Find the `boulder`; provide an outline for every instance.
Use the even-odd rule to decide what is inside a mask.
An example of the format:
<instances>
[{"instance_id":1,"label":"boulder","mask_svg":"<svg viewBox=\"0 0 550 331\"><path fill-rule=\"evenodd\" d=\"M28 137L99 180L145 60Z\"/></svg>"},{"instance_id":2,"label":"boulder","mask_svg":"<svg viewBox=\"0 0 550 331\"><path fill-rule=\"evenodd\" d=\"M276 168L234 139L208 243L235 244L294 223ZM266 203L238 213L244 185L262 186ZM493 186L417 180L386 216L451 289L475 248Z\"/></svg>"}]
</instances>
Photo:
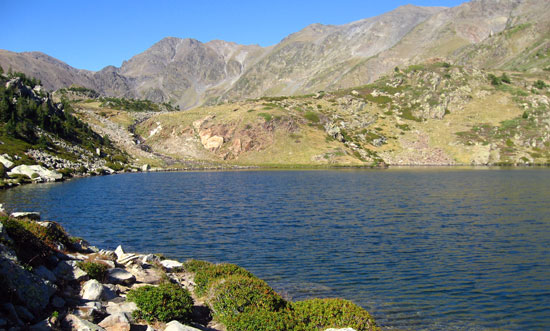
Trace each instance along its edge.
<instances>
[{"instance_id":1,"label":"boulder","mask_svg":"<svg viewBox=\"0 0 550 331\"><path fill-rule=\"evenodd\" d=\"M55 308L59 308L57 309L64 307L66 303L65 300L60 297L56 295L54 295L51 300L51 305Z\"/></svg>"},{"instance_id":2,"label":"boulder","mask_svg":"<svg viewBox=\"0 0 550 331\"><path fill-rule=\"evenodd\" d=\"M55 283L57 280L55 274L43 265L41 265L33 270L34 273L38 276L44 279L48 280L53 283Z\"/></svg>"},{"instance_id":3,"label":"boulder","mask_svg":"<svg viewBox=\"0 0 550 331\"><path fill-rule=\"evenodd\" d=\"M60 261L57 265L53 270L53 272L57 278L61 278L65 280L72 280L81 281L87 279L88 276L87 273L75 265L75 267L66 261Z\"/></svg>"},{"instance_id":4,"label":"boulder","mask_svg":"<svg viewBox=\"0 0 550 331\"><path fill-rule=\"evenodd\" d=\"M2 163L6 169L10 169L12 168L14 164L12 161L10 156L6 154L2 154L4 155L0 155L0 163Z\"/></svg>"},{"instance_id":5,"label":"boulder","mask_svg":"<svg viewBox=\"0 0 550 331\"><path fill-rule=\"evenodd\" d=\"M29 219L35 221L39 221L41 220L41 216L39 212L13 212L15 213L11 213L10 216L11 218L20 219Z\"/></svg>"},{"instance_id":6,"label":"boulder","mask_svg":"<svg viewBox=\"0 0 550 331\"><path fill-rule=\"evenodd\" d=\"M136 281L140 283L151 284L160 284L163 275L156 269L151 268L149 269L145 269L139 266L135 266L135 267L129 269L128 271L133 274L136 278Z\"/></svg>"},{"instance_id":7,"label":"boulder","mask_svg":"<svg viewBox=\"0 0 550 331\"><path fill-rule=\"evenodd\" d=\"M5 279L3 286L11 290L18 301L26 306L33 314L37 315L44 311L54 293L56 292L57 288L54 284L37 276L33 273L25 269L14 261L7 251L0 250L0 278Z\"/></svg>"},{"instance_id":8,"label":"boulder","mask_svg":"<svg viewBox=\"0 0 550 331\"><path fill-rule=\"evenodd\" d=\"M62 179L63 175L53 170L49 170L39 165L21 165L12 169L7 175L15 175L19 174L28 176L29 178L33 178L33 174L36 174L41 179L48 182L57 181Z\"/></svg>"},{"instance_id":9,"label":"boulder","mask_svg":"<svg viewBox=\"0 0 550 331\"><path fill-rule=\"evenodd\" d=\"M115 256L116 254L117 259L121 258L125 253L121 245L118 245L114 252Z\"/></svg>"},{"instance_id":10,"label":"boulder","mask_svg":"<svg viewBox=\"0 0 550 331\"><path fill-rule=\"evenodd\" d=\"M144 164L141 168L142 171L145 172L149 171L150 169L150 168L149 164Z\"/></svg>"},{"instance_id":11,"label":"boulder","mask_svg":"<svg viewBox=\"0 0 550 331\"><path fill-rule=\"evenodd\" d=\"M52 325L48 319L45 319L29 327L29 330L32 331L48 331L54 329Z\"/></svg>"},{"instance_id":12,"label":"boulder","mask_svg":"<svg viewBox=\"0 0 550 331\"><path fill-rule=\"evenodd\" d=\"M26 308L24 306L16 305L15 304L15 309L19 317L28 322L34 320L35 316Z\"/></svg>"},{"instance_id":13,"label":"boulder","mask_svg":"<svg viewBox=\"0 0 550 331\"><path fill-rule=\"evenodd\" d=\"M104 289L102 284L96 280L92 279L85 282L82 287L81 294L82 298L86 300L96 301L100 300L103 294Z\"/></svg>"},{"instance_id":14,"label":"boulder","mask_svg":"<svg viewBox=\"0 0 550 331\"><path fill-rule=\"evenodd\" d=\"M173 260L164 260L159 263L168 271L172 271L174 269L179 268L183 268L183 263Z\"/></svg>"},{"instance_id":15,"label":"boulder","mask_svg":"<svg viewBox=\"0 0 550 331\"><path fill-rule=\"evenodd\" d=\"M179 322L174 320L166 324L166 328L163 330L168 331L199 331L201 330L190 326L184 325Z\"/></svg>"},{"instance_id":16,"label":"boulder","mask_svg":"<svg viewBox=\"0 0 550 331\"><path fill-rule=\"evenodd\" d=\"M133 312L137 310L137 305L133 302L128 301L118 302L119 303L115 302L110 301L112 302L108 302L106 308L106 312L111 315L115 314L122 313L126 314L126 316L131 316Z\"/></svg>"},{"instance_id":17,"label":"boulder","mask_svg":"<svg viewBox=\"0 0 550 331\"><path fill-rule=\"evenodd\" d=\"M121 313L116 313L118 314L114 314L110 315L101 321L98 325L109 330L113 330L128 331L130 330L130 321L126 315L127 314Z\"/></svg>"},{"instance_id":18,"label":"boulder","mask_svg":"<svg viewBox=\"0 0 550 331\"><path fill-rule=\"evenodd\" d=\"M63 325L65 329L84 331L104 331L105 329L97 325L83 319L73 314L70 314L65 317Z\"/></svg>"},{"instance_id":19,"label":"boulder","mask_svg":"<svg viewBox=\"0 0 550 331\"><path fill-rule=\"evenodd\" d=\"M128 286L134 283L136 280L135 276L123 269L119 268L115 268L113 269L109 269L108 272L107 278L107 282L113 284L119 284L123 285Z\"/></svg>"},{"instance_id":20,"label":"boulder","mask_svg":"<svg viewBox=\"0 0 550 331\"><path fill-rule=\"evenodd\" d=\"M2 307L5 312L7 313L7 317L14 323L20 326L23 326L24 324L19 317L13 304L9 303L5 303Z\"/></svg>"}]
</instances>

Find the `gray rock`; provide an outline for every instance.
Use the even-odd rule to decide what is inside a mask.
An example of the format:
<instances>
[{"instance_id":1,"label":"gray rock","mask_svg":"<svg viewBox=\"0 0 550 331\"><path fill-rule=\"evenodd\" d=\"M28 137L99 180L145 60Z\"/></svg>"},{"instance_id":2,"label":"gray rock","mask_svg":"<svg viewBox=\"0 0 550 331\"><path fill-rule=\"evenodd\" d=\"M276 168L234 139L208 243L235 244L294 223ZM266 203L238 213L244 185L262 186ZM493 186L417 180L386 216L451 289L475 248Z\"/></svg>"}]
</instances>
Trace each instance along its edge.
<instances>
[{"instance_id":1,"label":"gray rock","mask_svg":"<svg viewBox=\"0 0 550 331\"><path fill-rule=\"evenodd\" d=\"M0 318L0 327L5 327L7 324L7 320L3 318Z\"/></svg>"},{"instance_id":2,"label":"gray rock","mask_svg":"<svg viewBox=\"0 0 550 331\"><path fill-rule=\"evenodd\" d=\"M142 263L146 263L150 264L159 262L161 261L159 257L156 255L152 254L148 254L143 256L141 261Z\"/></svg>"},{"instance_id":3,"label":"gray rock","mask_svg":"<svg viewBox=\"0 0 550 331\"><path fill-rule=\"evenodd\" d=\"M183 267L183 263L173 260L164 260L159 263L168 271L172 271L174 269Z\"/></svg>"},{"instance_id":4,"label":"gray rock","mask_svg":"<svg viewBox=\"0 0 550 331\"><path fill-rule=\"evenodd\" d=\"M134 302L126 301L122 301L124 302L117 303L113 302L109 302L106 307L106 312L111 315L119 313L124 313L128 316L131 316L133 312L137 310L137 306Z\"/></svg>"},{"instance_id":5,"label":"gray rock","mask_svg":"<svg viewBox=\"0 0 550 331\"><path fill-rule=\"evenodd\" d=\"M200 331L199 329L189 326L181 324L180 322L174 320L166 324L166 329L165 327L164 331Z\"/></svg>"},{"instance_id":6,"label":"gray rock","mask_svg":"<svg viewBox=\"0 0 550 331\"><path fill-rule=\"evenodd\" d=\"M12 240L7 233L3 225L3 223L0 223L0 241L3 241L8 243L12 243Z\"/></svg>"},{"instance_id":7,"label":"gray rock","mask_svg":"<svg viewBox=\"0 0 550 331\"><path fill-rule=\"evenodd\" d=\"M82 287L81 295L83 299L88 300L95 301L100 300L103 294L104 287L101 283L94 279L91 279L84 283Z\"/></svg>"},{"instance_id":8,"label":"gray rock","mask_svg":"<svg viewBox=\"0 0 550 331\"><path fill-rule=\"evenodd\" d=\"M117 313L108 316L99 323L97 324L100 326L107 329L112 328L116 328L116 330L130 330L130 321L126 315L125 313Z\"/></svg>"},{"instance_id":9,"label":"gray rock","mask_svg":"<svg viewBox=\"0 0 550 331\"><path fill-rule=\"evenodd\" d=\"M53 329L52 325L51 324L48 319L45 319L41 321L31 326L30 326L29 330L32 331L48 331Z\"/></svg>"},{"instance_id":10,"label":"gray rock","mask_svg":"<svg viewBox=\"0 0 550 331\"><path fill-rule=\"evenodd\" d=\"M83 271L83 270L76 266L71 265L68 261L60 261L53 271L57 278L61 278L65 280L75 280L80 281L84 280L88 277L87 273Z\"/></svg>"},{"instance_id":11,"label":"gray rock","mask_svg":"<svg viewBox=\"0 0 550 331\"><path fill-rule=\"evenodd\" d=\"M29 219L35 221L40 221L41 217L40 213L38 212L13 212L15 213L11 213L10 216L11 218L22 219Z\"/></svg>"},{"instance_id":12,"label":"gray rock","mask_svg":"<svg viewBox=\"0 0 550 331\"><path fill-rule=\"evenodd\" d=\"M56 291L57 287L48 281L37 276L31 272L26 270L14 261L10 257L5 251L0 251L0 276L5 279L4 285L11 289L19 301L25 305L32 313L38 315L44 310L49 303L50 299Z\"/></svg>"},{"instance_id":13,"label":"gray rock","mask_svg":"<svg viewBox=\"0 0 550 331\"><path fill-rule=\"evenodd\" d=\"M91 302L86 302L84 305L76 307L76 310L74 310L74 314L75 314L79 317L89 320L93 320L103 315L102 311L103 307L100 302L96 301L89 301Z\"/></svg>"},{"instance_id":14,"label":"gray rock","mask_svg":"<svg viewBox=\"0 0 550 331\"><path fill-rule=\"evenodd\" d=\"M5 154L1 155L0 156L0 163L2 163L6 169L10 169L12 168L14 164L11 160L11 156L10 158L9 155Z\"/></svg>"},{"instance_id":15,"label":"gray rock","mask_svg":"<svg viewBox=\"0 0 550 331\"><path fill-rule=\"evenodd\" d=\"M57 279L54 273L44 266L42 265L37 268L34 269L33 272L40 277L44 279L48 280L53 283L54 283L58 280Z\"/></svg>"},{"instance_id":16,"label":"gray rock","mask_svg":"<svg viewBox=\"0 0 550 331\"><path fill-rule=\"evenodd\" d=\"M105 329L97 325L87 321L73 314L70 314L65 317L64 321L65 327L72 330L83 331L104 331Z\"/></svg>"},{"instance_id":17,"label":"gray rock","mask_svg":"<svg viewBox=\"0 0 550 331\"><path fill-rule=\"evenodd\" d=\"M15 304L15 309L19 317L26 321L30 321L34 320L35 316L26 308L24 306L16 305Z\"/></svg>"},{"instance_id":18,"label":"gray rock","mask_svg":"<svg viewBox=\"0 0 550 331\"><path fill-rule=\"evenodd\" d=\"M39 165L21 165L12 169L7 175L15 175L20 174L28 176L30 178L32 178L33 174L37 174L39 178L45 181L49 182L61 180L63 176L59 173L55 171L47 169Z\"/></svg>"},{"instance_id":19,"label":"gray rock","mask_svg":"<svg viewBox=\"0 0 550 331\"><path fill-rule=\"evenodd\" d=\"M136 280L135 276L123 269L119 268L116 268L108 270L107 281L108 283L115 284L119 284L128 286L134 283Z\"/></svg>"},{"instance_id":20,"label":"gray rock","mask_svg":"<svg viewBox=\"0 0 550 331\"><path fill-rule=\"evenodd\" d=\"M3 306L4 309L8 314L9 319L13 320L11 321L13 322L20 326L24 325L24 324L19 317L14 306L10 303L5 303Z\"/></svg>"},{"instance_id":21,"label":"gray rock","mask_svg":"<svg viewBox=\"0 0 550 331\"><path fill-rule=\"evenodd\" d=\"M51 300L51 305L55 308L60 308L64 307L66 303L65 300L58 296L54 295Z\"/></svg>"}]
</instances>

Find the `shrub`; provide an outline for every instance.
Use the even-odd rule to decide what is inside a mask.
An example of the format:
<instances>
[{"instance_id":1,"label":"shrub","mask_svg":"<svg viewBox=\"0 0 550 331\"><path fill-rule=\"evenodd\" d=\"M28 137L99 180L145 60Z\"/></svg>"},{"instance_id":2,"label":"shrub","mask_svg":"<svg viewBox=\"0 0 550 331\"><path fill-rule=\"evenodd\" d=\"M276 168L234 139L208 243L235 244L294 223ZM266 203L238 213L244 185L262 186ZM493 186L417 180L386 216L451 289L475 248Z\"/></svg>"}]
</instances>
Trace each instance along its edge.
<instances>
[{"instance_id":1,"label":"shrub","mask_svg":"<svg viewBox=\"0 0 550 331\"><path fill-rule=\"evenodd\" d=\"M195 273L198 271L212 266L213 264L209 262L200 260L190 259L184 263L184 268L186 271Z\"/></svg>"},{"instance_id":2,"label":"shrub","mask_svg":"<svg viewBox=\"0 0 550 331\"><path fill-rule=\"evenodd\" d=\"M541 80L537 80L534 84L533 86L538 89L542 89L547 87L547 86L545 82Z\"/></svg>"},{"instance_id":3,"label":"shrub","mask_svg":"<svg viewBox=\"0 0 550 331\"><path fill-rule=\"evenodd\" d=\"M267 113L259 113L258 116L262 117L267 122L268 122L273 119L272 115L271 115Z\"/></svg>"},{"instance_id":4,"label":"shrub","mask_svg":"<svg viewBox=\"0 0 550 331\"><path fill-rule=\"evenodd\" d=\"M211 294L208 301L211 308L212 308L214 317L223 323L229 323L240 314L250 310L255 311L264 310L274 312L278 311L286 306L286 301L262 280L257 278L239 275L233 275L220 281L212 287Z\"/></svg>"},{"instance_id":5,"label":"shrub","mask_svg":"<svg viewBox=\"0 0 550 331\"><path fill-rule=\"evenodd\" d=\"M251 309L237 315L233 318L225 323L228 331L280 331L295 330L296 322L291 311L289 308L279 311L257 310Z\"/></svg>"},{"instance_id":6,"label":"shrub","mask_svg":"<svg viewBox=\"0 0 550 331\"><path fill-rule=\"evenodd\" d=\"M509 77L506 73L503 73L500 78L500 79L503 83L510 84L511 84L511 81Z\"/></svg>"},{"instance_id":7,"label":"shrub","mask_svg":"<svg viewBox=\"0 0 550 331\"><path fill-rule=\"evenodd\" d=\"M305 118L311 122L316 123L317 123L321 120L320 119L317 113L308 111L304 115Z\"/></svg>"},{"instance_id":8,"label":"shrub","mask_svg":"<svg viewBox=\"0 0 550 331\"><path fill-rule=\"evenodd\" d=\"M233 275L239 275L247 277L254 277L254 275L245 269L236 265L223 263L223 264L212 265L202 269L197 270L194 280L196 284L195 291L197 295L202 295L206 294L209 289L217 280Z\"/></svg>"},{"instance_id":9,"label":"shrub","mask_svg":"<svg viewBox=\"0 0 550 331\"><path fill-rule=\"evenodd\" d=\"M186 289L174 284L165 282L157 287L151 286L145 286L130 291L127 296L128 300L135 302L138 308L134 313L134 317L143 319L149 322L155 321L166 322L173 320L177 320L188 323L191 319L191 313L193 305L193 300Z\"/></svg>"},{"instance_id":10,"label":"shrub","mask_svg":"<svg viewBox=\"0 0 550 331\"><path fill-rule=\"evenodd\" d=\"M22 263L32 266L36 266L48 263L48 258L53 252L51 248L25 227L25 224L31 222L18 220L5 217L5 218L0 219L8 235L14 241L11 245L14 249L18 257ZM33 222L32 222L38 226L41 226Z\"/></svg>"},{"instance_id":11,"label":"shrub","mask_svg":"<svg viewBox=\"0 0 550 331\"><path fill-rule=\"evenodd\" d=\"M488 78L493 86L497 86L502 85L502 83L501 78L498 77L492 74L490 74L489 73Z\"/></svg>"},{"instance_id":12,"label":"shrub","mask_svg":"<svg viewBox=\"0 0 550 331\"><path fill-rule=\"evenodd\" d=\"M294 315L297 325L295 331L309 331L324 330L328 328L342 328L349 327L358 331L379 330L369 313L362 308L349 301L341 299L313 299L293 303Z\"/></svg>"},{"instance_id":13,"label":"shrub","mask_svg":"<svg viewBox=\"0 0 550 331\"><path fill-rule=\"evenodd\" d=\"M77 264L77 266L86 272L89 276L91 278L95 279L99 281L103 281L105 277L108 268L105 264L97 262L91 261L82 261Z\"/></svg>"}]
</instances>

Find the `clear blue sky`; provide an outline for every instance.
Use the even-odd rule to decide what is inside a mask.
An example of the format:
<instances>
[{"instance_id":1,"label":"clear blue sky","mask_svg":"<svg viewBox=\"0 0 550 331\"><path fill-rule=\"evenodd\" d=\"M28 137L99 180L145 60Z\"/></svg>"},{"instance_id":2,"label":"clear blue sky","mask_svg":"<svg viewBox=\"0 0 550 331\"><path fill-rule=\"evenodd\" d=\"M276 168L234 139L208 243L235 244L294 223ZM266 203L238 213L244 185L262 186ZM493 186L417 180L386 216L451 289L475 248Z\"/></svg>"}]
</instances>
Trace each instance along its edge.
<instances>
[{"instance_id":1,"label":"clear blue sky","mask_svg":"<svg viewBox=\"0 0 550 331\"><path fill-rule=\"evenodd\" d=\"M136 0L132 1L100 0L89 1L71 0L0 0L0 11L2 18L2 31L0 35L0 48L16 52L29 51L41 51L80 69L99 70L108 65L120 66L122 62L143 51L164 37L194 38L203 42L218 39L245 44L273 45L288 35L314 23L338 25L384 13L404 4L453 7L467 1L463 0L390 0L383 1L353 0L310 1L304 0L261 1L217 0L174 1L152 0L148 1Z\"/></svg>"}]
</instances>

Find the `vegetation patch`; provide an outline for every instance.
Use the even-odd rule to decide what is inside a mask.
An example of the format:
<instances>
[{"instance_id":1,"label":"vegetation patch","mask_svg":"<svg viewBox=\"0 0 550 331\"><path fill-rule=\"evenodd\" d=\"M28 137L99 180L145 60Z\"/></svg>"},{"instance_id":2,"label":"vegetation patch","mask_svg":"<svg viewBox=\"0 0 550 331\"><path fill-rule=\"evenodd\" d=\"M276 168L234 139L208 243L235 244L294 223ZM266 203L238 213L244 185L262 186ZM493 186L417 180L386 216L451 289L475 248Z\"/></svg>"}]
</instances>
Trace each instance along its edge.
<instances>
[{"instance_id":1,"label":"vegetation patch","mask_svg":"<svg viewBox=\"0 0 550 331\"><path fill-rule=\"evenodd\" d=\"M238 275L248 277L254 277L254 275L245 269L236 265L223 263L223 264L202 265L195 273L195 281L196 285L195 292L196 294L201 296L206 294L209 289L213 284L221 279L234 275Z\"/></svg>"},{"instance_id":2,"label":"vegetation patch","mask_svg":"<svg viewBox=\"0 0 550 331\"><path fill-rule=\"evenodd\" d=\"M146 286L131 290L127 295L127 299L136 303L138 309L134 313L134 318L143 319L149 322L159 321L162 322L168 322L173 320L177 320L185 323L191 321L191 313L193 305L193 300L190 294L186 289L171 283L165 282L157 287L151 286Z\"/></svg>"},{"instance_id":3,"label":"vegetation patch","mask_svg":"<svg viewBox=\"0 0 550 331\"><path fill-rule=\"evenodd\" d=\"M258 113L258 116L261 117L267 122L271 121L273 118L274 117L270 114L266 113Z\"/></svg>"},{"instance_id":4,"label":"vegetation patch","mask_svg":"<svg viewBox=\"0 0 550 331\"><path fill-rule=\"evenodd\" d=\"M318 114L314 112L309 111L304 114L304 118L305 118L311 122L314 123L319 123L320 121L319 115Z\"/></svg>"},{"instance_id":5,"label":"vegetation patch","mask_svg":"<svg viewBox=\"0 0 550 331\"><path fill-rule=\"evenodd\" d=\"M108 267L106 264L98 262L92 261L82 261L77 263L77 266L83 270L88 274L90 278L95 279L99 281L104 281L105 277Z\"/></svg>"}]
</instances>

